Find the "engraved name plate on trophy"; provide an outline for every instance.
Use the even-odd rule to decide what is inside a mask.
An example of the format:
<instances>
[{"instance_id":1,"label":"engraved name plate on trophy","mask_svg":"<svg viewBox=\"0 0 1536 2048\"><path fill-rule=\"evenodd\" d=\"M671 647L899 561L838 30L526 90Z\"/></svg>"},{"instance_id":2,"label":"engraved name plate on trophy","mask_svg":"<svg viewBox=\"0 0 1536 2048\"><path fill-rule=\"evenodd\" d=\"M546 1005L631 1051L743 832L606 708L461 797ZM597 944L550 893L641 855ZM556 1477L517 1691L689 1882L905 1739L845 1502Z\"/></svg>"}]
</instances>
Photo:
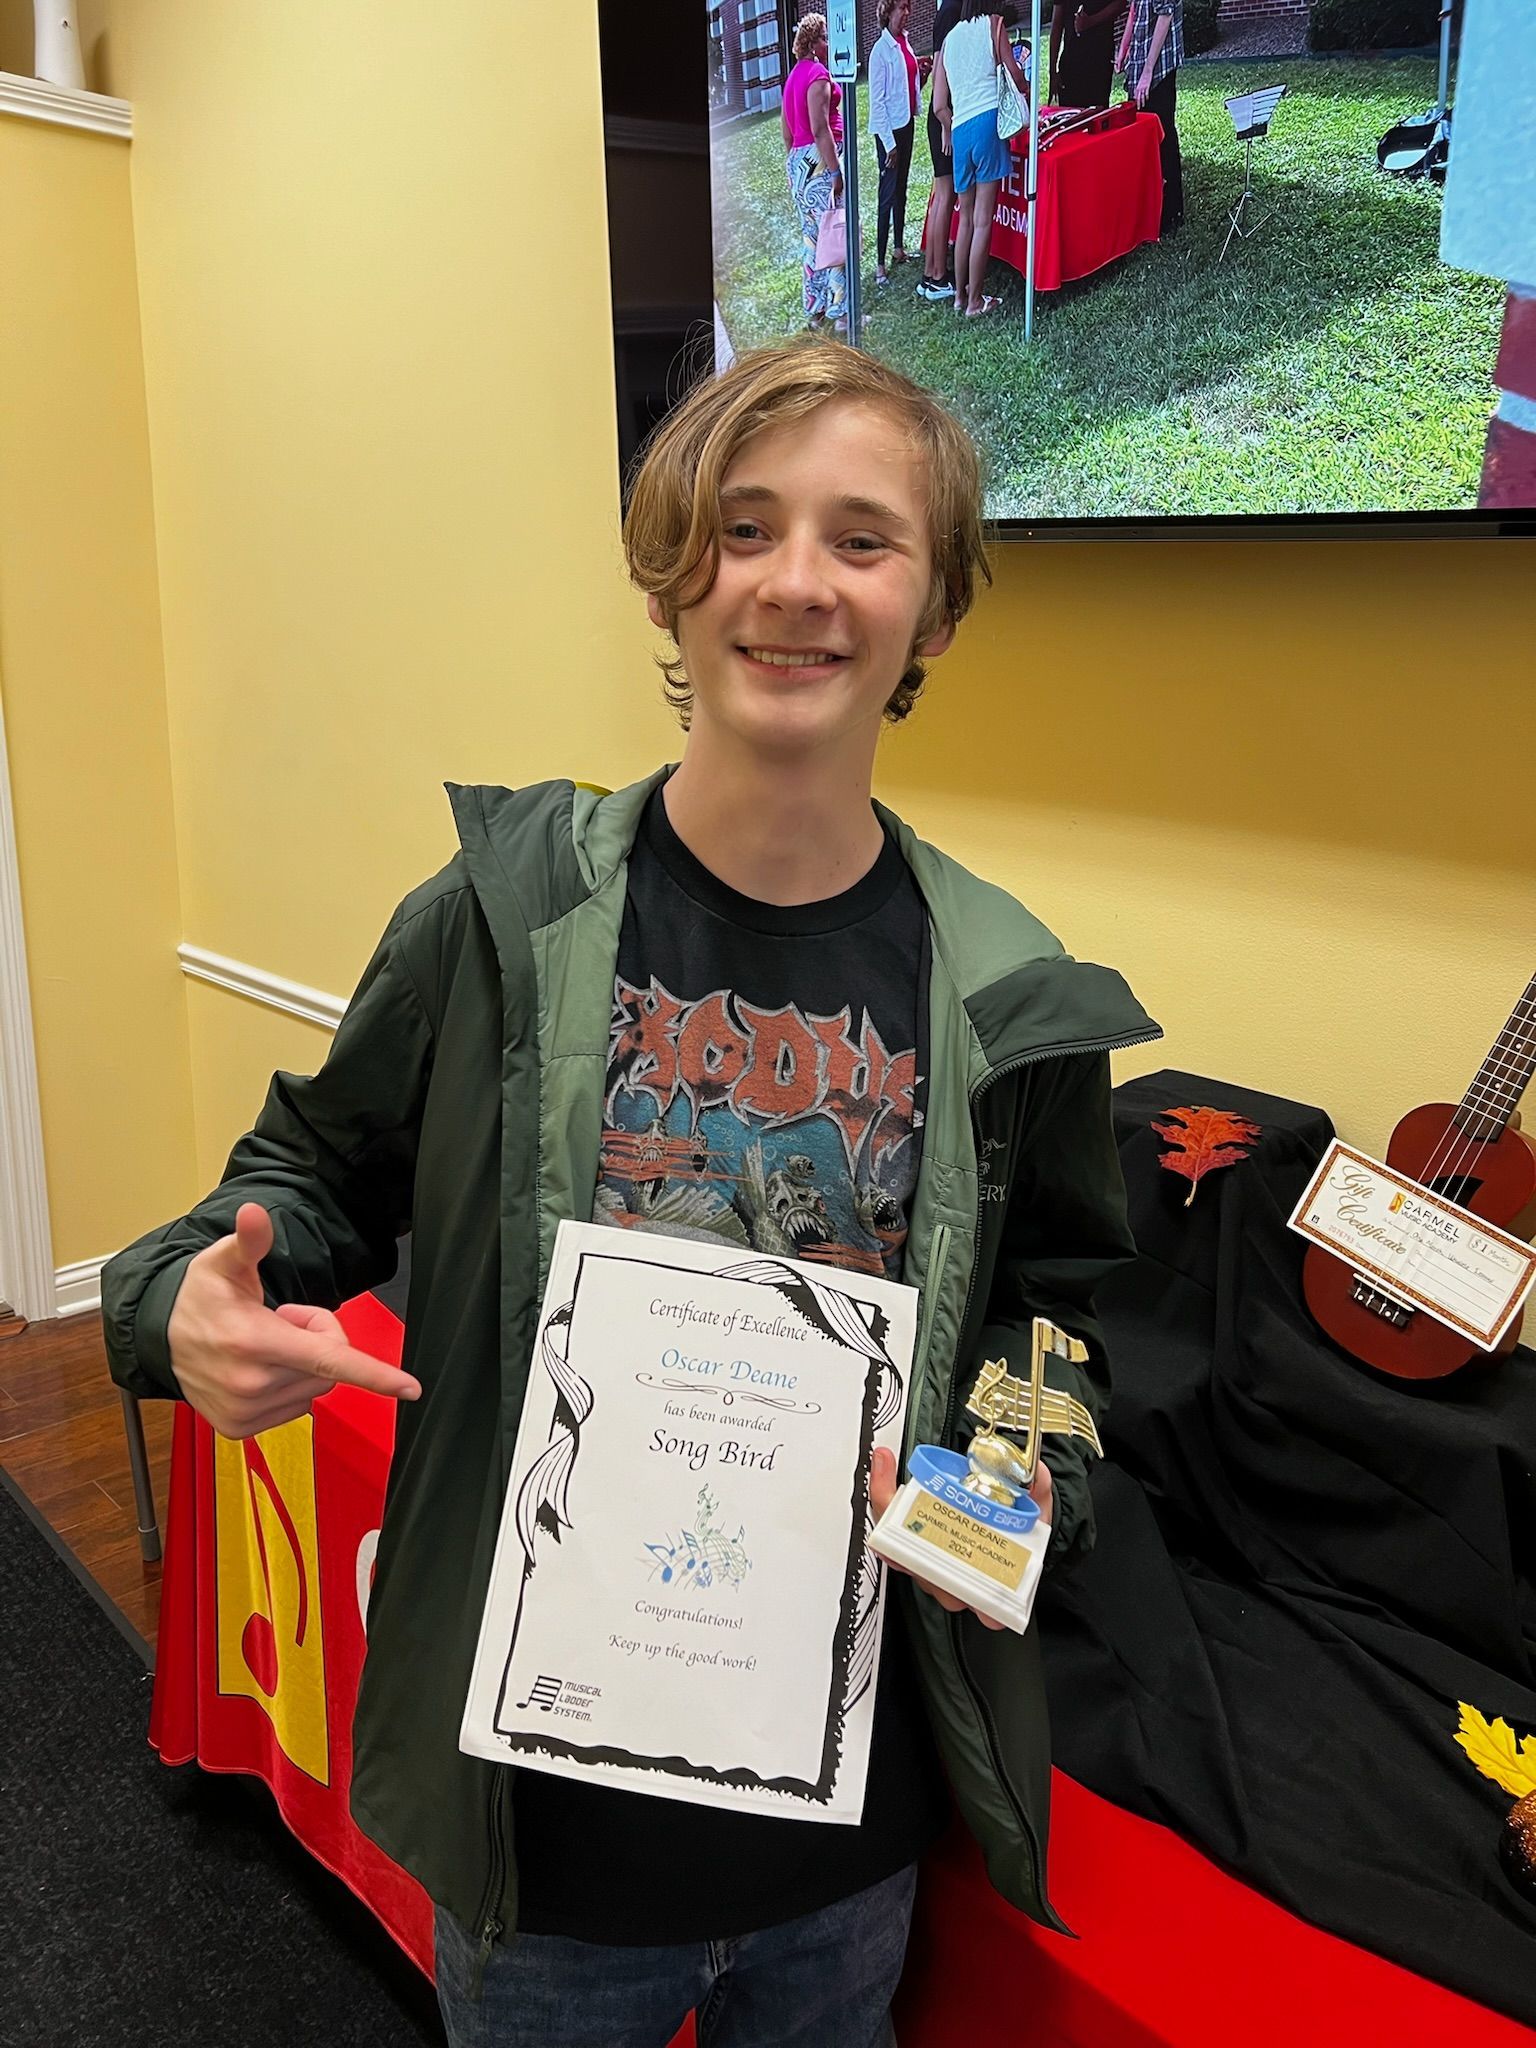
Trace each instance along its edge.
<instances>
[{"instance_id":1,"label":"engraved name plate on trophy","mask_svg":"<svg viewBox=\"0 0 1536 2048\"><path fill-rule=\"evenodd\" d=\"M1033 1323L1030 1379L1013 1377L1002 1360L985 1363L966 1409L981 1423L964 1455L927 1444L913 1450L907 1478L871 1536L870 1546L877 1554L959 1598L980 1613L1021 1634L1028 1625L1051 1531L1030 1494L1044 1433L1078 1436L1102 1456L1102 1447L1090 1411L1066 1392L1045 1386L1044 1361L1052 1352L1077 1364L1086 1358L1086 1346L1040 1316Z\"/></svg>"}]
</instances>

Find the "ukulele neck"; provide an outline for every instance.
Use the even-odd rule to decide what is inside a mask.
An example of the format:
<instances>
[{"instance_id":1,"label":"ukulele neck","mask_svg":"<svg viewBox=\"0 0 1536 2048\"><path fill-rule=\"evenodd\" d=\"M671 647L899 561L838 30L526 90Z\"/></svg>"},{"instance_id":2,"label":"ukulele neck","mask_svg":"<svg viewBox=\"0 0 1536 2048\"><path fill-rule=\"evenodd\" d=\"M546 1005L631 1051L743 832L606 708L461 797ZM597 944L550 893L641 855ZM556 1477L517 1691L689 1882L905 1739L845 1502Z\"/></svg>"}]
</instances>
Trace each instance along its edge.
<instances>
[{"instance_id":1,"label":"ukulele neck","mask_svg":"<svg viewBox=\"0 0 1536 2048\"><path fill-rule=\"evenodd\" d=\"M1522 1094L1536 1070L1536 976L1531 978L1454 1114L1457 1124L1473 1142L1492 1143L1507 1127Z\"/></svg>"}]
</instances>

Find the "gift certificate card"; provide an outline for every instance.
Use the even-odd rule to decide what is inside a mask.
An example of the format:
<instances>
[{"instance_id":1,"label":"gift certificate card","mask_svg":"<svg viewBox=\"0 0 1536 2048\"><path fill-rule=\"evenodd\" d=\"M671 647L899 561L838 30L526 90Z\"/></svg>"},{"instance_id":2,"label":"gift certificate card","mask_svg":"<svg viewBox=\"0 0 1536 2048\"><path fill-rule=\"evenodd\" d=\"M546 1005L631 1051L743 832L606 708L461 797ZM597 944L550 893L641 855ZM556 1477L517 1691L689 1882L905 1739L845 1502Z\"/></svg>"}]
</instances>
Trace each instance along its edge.
<instances>
[{"instance_id":1,"label":"gift certificate card","mask_svg":"<svg viewBox=\"0 0 1536 2048\"><path fill-rule=\"evenodd\" d=\"M465 1752L561 1775L604 1778L637 1791L813 1819L857 1822L862 1811L883 1610L884 1568L867 1548L869 1459L877 1443L899 1450L916 1327L916 1290L873 1277L667 1237L564 1222L557 1237L460 1740Z\"/></svg>"},{"instance_id":2,"label":"gift certificate card","mask_svg":"<svg viewBox=\"0 0 1536 2048\"><path fill-rule=\"evenodd\" d=\"M1354 1271L1488 1350L1494 1349L1536 1281L1536 1254L1531 1247L1429 1189L1335 1139L1288 1222L1305 1237L1346 1261Z\"/></svg>"}]
</instances>

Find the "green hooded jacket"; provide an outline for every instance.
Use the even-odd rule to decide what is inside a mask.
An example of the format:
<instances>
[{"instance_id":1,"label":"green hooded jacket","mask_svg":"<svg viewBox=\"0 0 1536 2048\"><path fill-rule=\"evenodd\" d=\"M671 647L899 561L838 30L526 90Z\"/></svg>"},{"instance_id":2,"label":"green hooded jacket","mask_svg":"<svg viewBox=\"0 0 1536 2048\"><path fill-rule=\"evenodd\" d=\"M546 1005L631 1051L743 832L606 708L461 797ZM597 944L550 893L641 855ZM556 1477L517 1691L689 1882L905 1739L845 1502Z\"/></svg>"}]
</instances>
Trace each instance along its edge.
<instances>
[{"instance_id":1,"label":"green hooded jacket","mask_svg":"<svg viewBox=\"0 0 1536 2048\"><path fill-rule=\"evenodd\" d=\"M552 1246L559 1220L590 1217L597 1174L614 977L630 847L659 773L609 797L563 781L523 789L449 786L461 850L396 909L316 1076L276 1073L254 1129L236 1144L220 1185L188 1215L141 1238L103 1269L103 1320L114 1379L137 1396L177 1396L166 1328L188 1258L232 1230L239 1204L256 1200L272 1214L275 1243L261 1270L268 1300L335 1305L392 1277L400 1235L412 1234L404 1365L422 1384L421 1400L401 1405L368 1617L369 1647L356 1714L351 1804L357 1823L489 1948L517 1924L518 1884L511 1848L515 1769L462 1755L457 1740ZM883 810L924 895L932 928L928 1109L903 1274L921 1293L906 1440L960 1447L964 1396L985 1355L1027 1374L1031 1318L1040 1312L1087 1342L1086 1368L1052 1360L1050 1376L1101 1415L1109 1384L1091 1290L1133 1251L1109 1112L1108 1052L1161 1035L1116 972L1074 960L1008 893L978 880ZM1038 1920L1059 1928L1044 1887L1050 1748L1037 1633L993 1632L896 1580L895 1592L950 1785L1000 1893ZM1085 1463L1072 1442L1051 1439L1054 1561L1092 1541Z\"/></svg>"}]
</instances>

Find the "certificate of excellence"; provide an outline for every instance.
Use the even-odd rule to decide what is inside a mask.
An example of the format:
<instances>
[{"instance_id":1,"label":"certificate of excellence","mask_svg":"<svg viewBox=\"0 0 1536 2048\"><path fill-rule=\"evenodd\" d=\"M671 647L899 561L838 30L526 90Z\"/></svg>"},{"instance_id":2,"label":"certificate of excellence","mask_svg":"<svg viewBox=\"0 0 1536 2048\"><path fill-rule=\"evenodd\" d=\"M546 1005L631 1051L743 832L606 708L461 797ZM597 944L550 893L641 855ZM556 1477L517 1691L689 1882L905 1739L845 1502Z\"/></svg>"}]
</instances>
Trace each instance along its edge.
<instances>
[{"instance_id":1,"label":"certificate of excellence","mask_svg":"<svg viewBox=\"0 0 1536 2048\"><path fill-rule=\"evenodd\" d=\"M916 1332L916 1290L871 1276L666 1237L564 1222L557 1235L460 1737L466 1753L674 1798L808 1819L857 1823L862 1813L883 1613L885 1568L867 1546L871 1451L884 1444L898 1455Z\"/></svg>"}]
</instances>

